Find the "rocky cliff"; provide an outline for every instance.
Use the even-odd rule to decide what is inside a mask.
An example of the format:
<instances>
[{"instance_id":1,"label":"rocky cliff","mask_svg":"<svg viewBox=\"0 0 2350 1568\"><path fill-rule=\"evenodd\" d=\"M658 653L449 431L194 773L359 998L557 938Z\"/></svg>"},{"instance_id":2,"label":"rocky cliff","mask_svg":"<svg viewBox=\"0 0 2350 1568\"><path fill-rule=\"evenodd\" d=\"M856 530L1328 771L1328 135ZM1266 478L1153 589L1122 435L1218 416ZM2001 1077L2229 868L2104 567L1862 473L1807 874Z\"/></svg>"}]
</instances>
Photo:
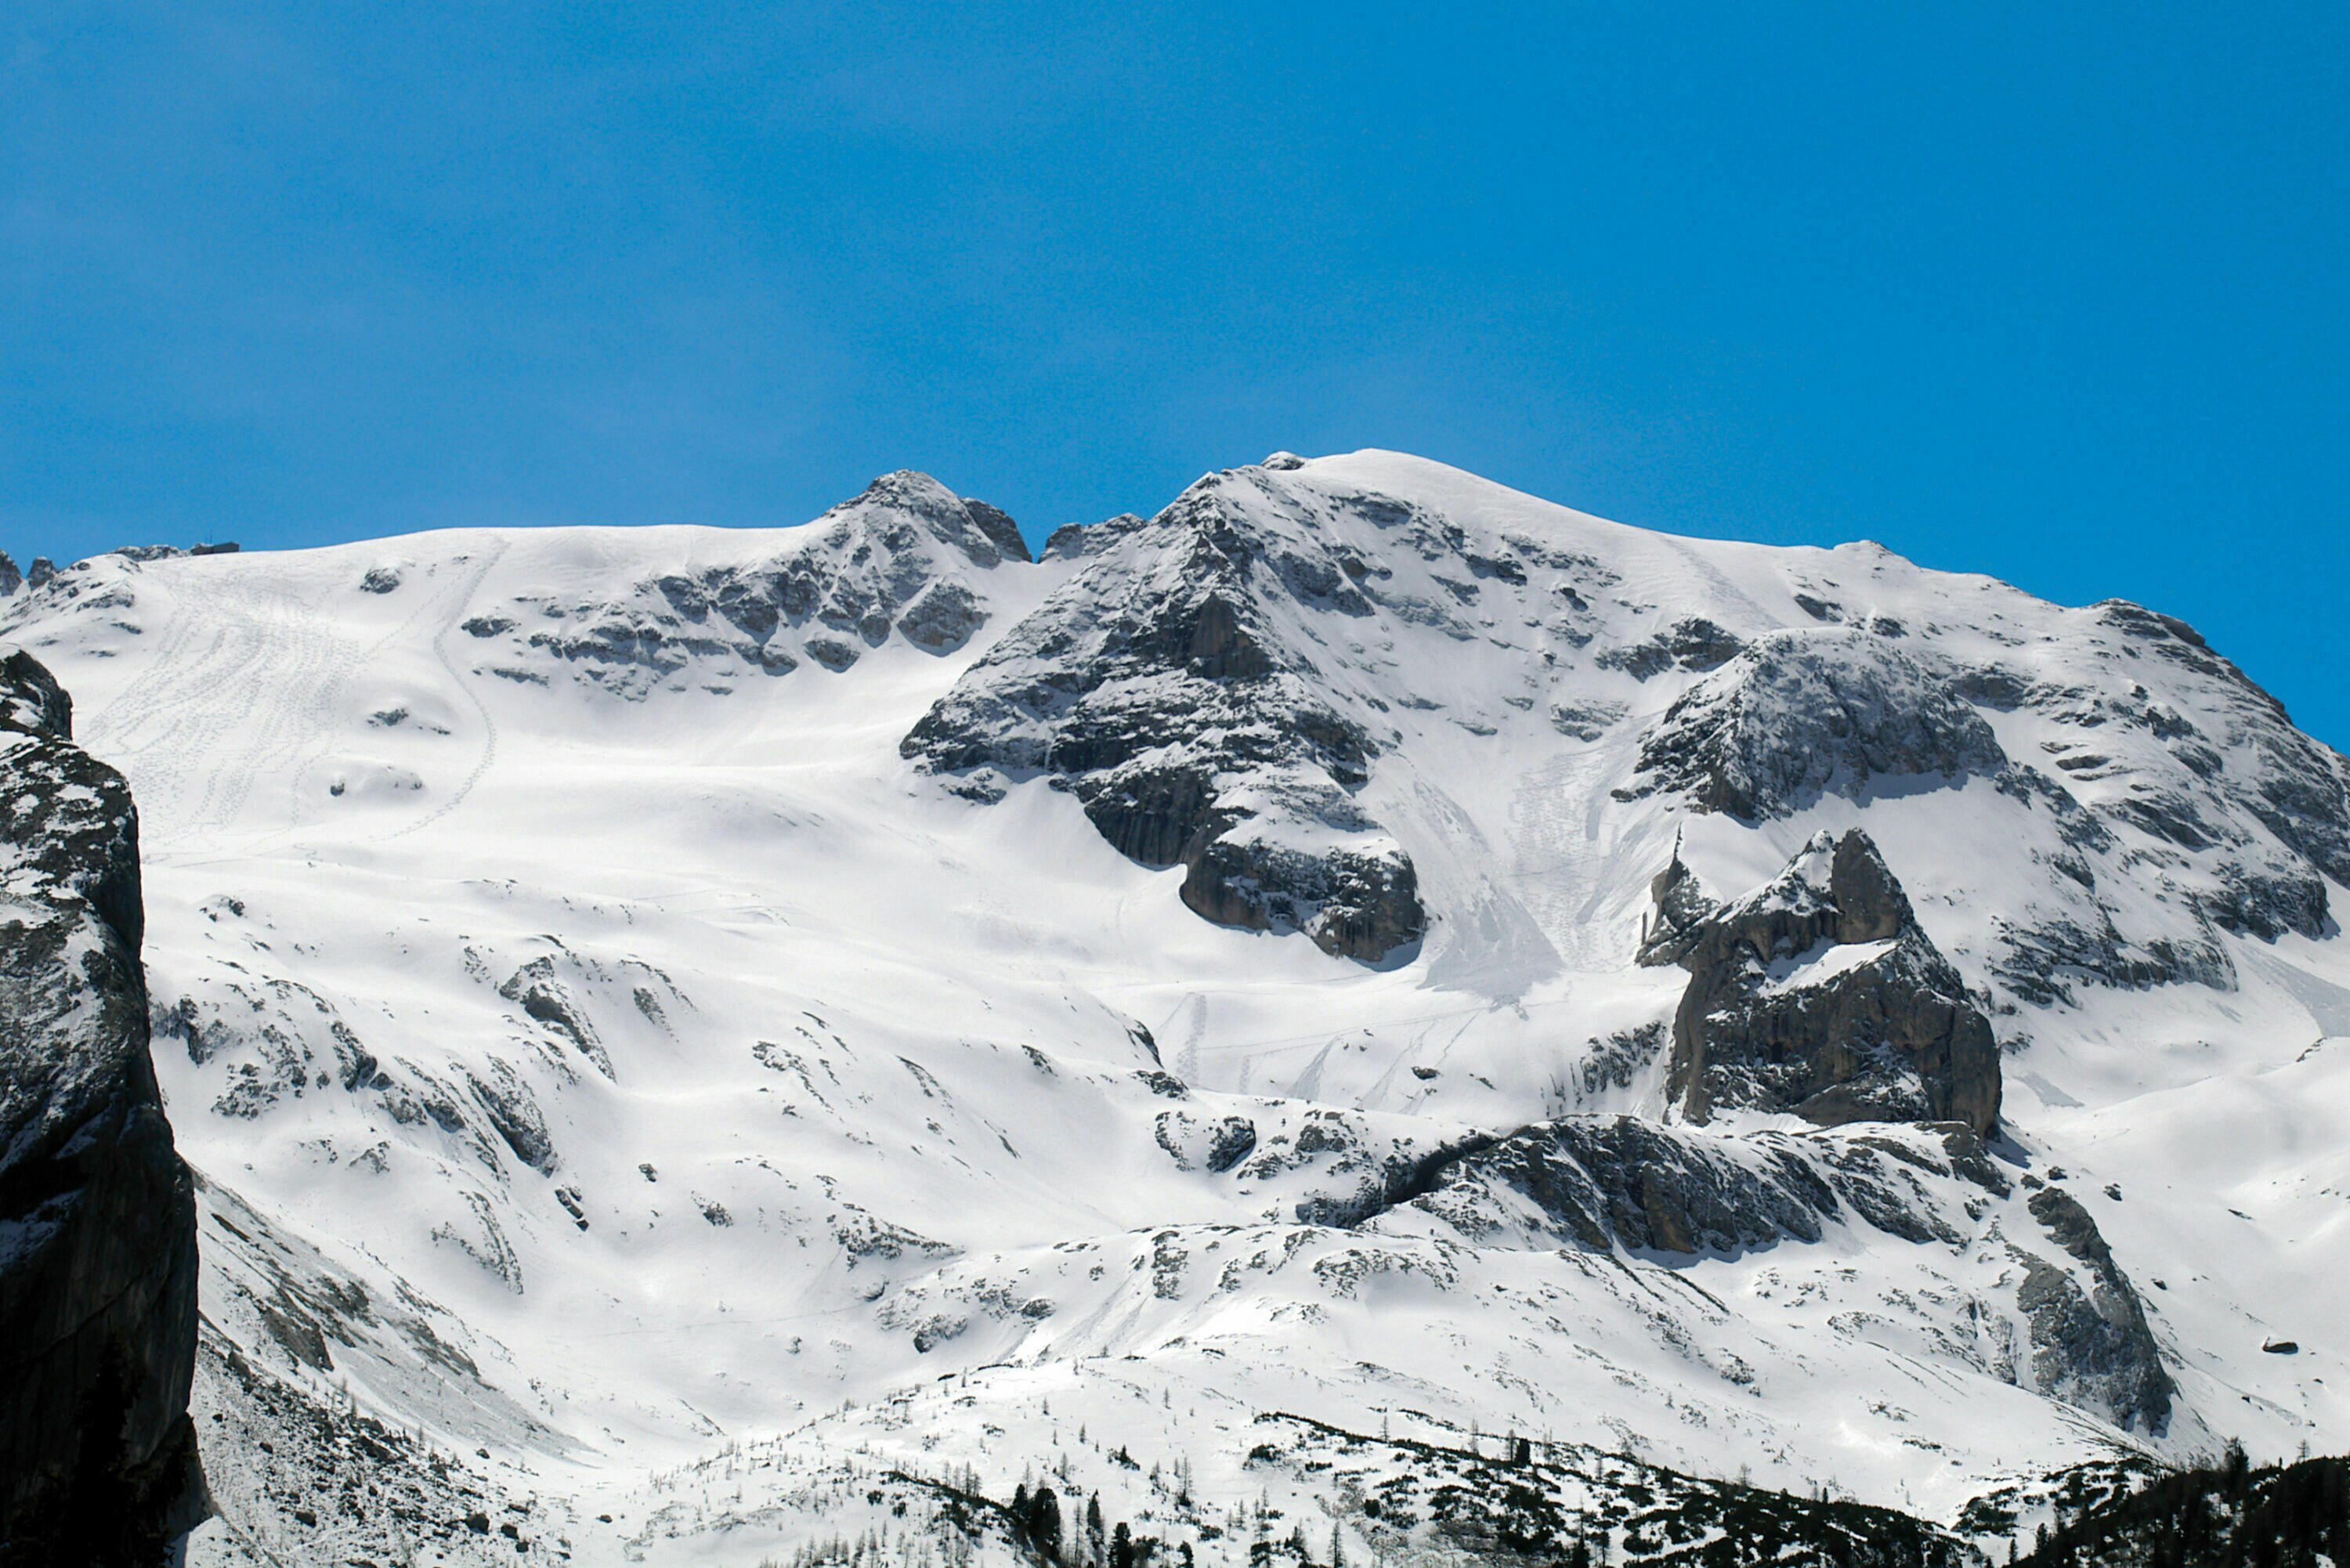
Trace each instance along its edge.
<instances>
[{"instance_id":1,"label":"rocky cliff","mask_svg":"<svg viewBox=\"0 0 2350 1568\"><path fill-rule=\"evenodd\" d=\"M1824 1126L1864 1120L1963 1122L1978 1135L1995 1128L2001 1096L1998 1054L1990 1025L1957 971L1917 922L1908 898L1866 832L1853 828L1837 839L1822 832L1767 886L1711 911L1679 859L1656 880L1657 918L1641 954L1647 963L1679 961L1693 977L1675 1016L1669 1091L1690 1119L1703 1122L1717 1105L1790 1111Z\"/></svg>"},{"instance_id":2,"label":"rocky cliff","mask_svg":"<svg viewBox=\"0 0 2350 1568\"><path fill-rule=\"evenodd\" d=\"M1094 826L1118 850L1148 866L1184 866L1183 904L1218 924L1305 934L1330 954L1376 962L1419 939L1427 925L1412 862L1357 800L1379 743L1300 645L1300 617L1366 619L1376 614L1369 566L1327 537L1328 514L1253 471L1202 479L1153 520L1115 519L1085 541L1086 566L997 645L907 735L901 753L929 772L961 775L963 793L993 798L1007 779L1045 772L1074 791Z\"/></svg>"},{"instance_id":3,"label":"rocky cliff","mask_svg":"<svg viewBox=\"0 0 2350 1568\"><path fill-rule=\"evenodd\" d=\"M0 935L0 1540L24 1563L63 1549L42 1544L51 1532L102 1524L162 1536L193 1526L207 1507L187 1407L198 1324L195 1218L191 1176L175 1151L149 1054L148 1007L140 959L142 921L136 815L123 778L72 744L70 701L46 668L19 650L0 657L0 832L5 838L4 935Z\"/></svg>"}]
</instances>

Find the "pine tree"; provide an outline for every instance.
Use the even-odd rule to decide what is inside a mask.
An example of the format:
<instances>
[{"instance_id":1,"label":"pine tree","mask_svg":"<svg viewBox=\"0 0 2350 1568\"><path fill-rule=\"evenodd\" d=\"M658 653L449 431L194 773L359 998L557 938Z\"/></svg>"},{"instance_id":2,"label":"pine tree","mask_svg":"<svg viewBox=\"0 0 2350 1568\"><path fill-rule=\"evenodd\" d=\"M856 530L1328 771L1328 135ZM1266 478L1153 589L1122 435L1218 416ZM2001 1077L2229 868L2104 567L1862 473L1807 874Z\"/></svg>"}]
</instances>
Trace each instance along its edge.
<instances>
[{"instance_id":1,"label":"pine tree","mask_svg":"<svg viewBox=\"0 0 2350 1568\"><path fill-rule=\"evenodd\" d=\"M1049 1558L1058 1558L1062 1542L1062 1522L1057 1496L1050 1486L1040 1485L1029 1499L1027 1524L1032 1540L1042 1553Z\"/></svg>"}]
</instances>

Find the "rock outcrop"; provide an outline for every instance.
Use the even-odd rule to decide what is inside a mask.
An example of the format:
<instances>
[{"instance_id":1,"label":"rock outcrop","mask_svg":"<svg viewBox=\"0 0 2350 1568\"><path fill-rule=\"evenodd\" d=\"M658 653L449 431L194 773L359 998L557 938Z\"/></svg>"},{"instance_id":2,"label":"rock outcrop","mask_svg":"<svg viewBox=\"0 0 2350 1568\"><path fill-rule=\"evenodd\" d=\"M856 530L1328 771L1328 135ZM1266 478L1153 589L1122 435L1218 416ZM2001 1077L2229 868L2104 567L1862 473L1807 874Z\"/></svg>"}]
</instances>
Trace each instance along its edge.
<instances>
[{"instance_id":1,"label":"rock outcrop","mask_svg":"<svg viewBox=\"0 0 2350 1568\"><path fill-rule=\"evenodd\" d=\"M2088 1212L2062 1188L2046 1187L2031 1195L2028 1210L2078 1268L2069 1269L2012 1245L2010 1250L2025 1272L2017 1299L2029 1323L2034 1380L2040 1390L2074 1404L2099 1409L2123 1428L2161 1433L2168 1422L2176 1385L2165 1367L2140 1299Z\"/></svg>"},{"instance_id":2,"label":"rock outcrop","mask_svg":"<svg viewBox=\"0 0 2350 1568\"><path fill-rule=\"evenodd\" d=\"M69 701L45 668L19 650L0 659L0 827L7 846L5 928L0 928L0 1539L26 1551L98 1505L131 1515L124 1523L158 1537L192 1527L207 1508L187 1406L197 1334L195 1217L191 1175L175 1151L149 1054L148 1006L140 960L142 919L136 815L123 778L71 743Z\"/></svg>"},{"instance_id":3,"label":"rock outcrop","mask_svg":"<svg viewBox=\"0 0 2350 1568\"><path fill-rule=\"evenodd\" d=\"M1705 1122L1718 1106L1789 1111L1825 1126L1862 1121L1962 1122L1980 1136L1995 1128L2002 1096L1997 1050L1990 1025L1953 967L1918 924L1908 900L1867 835L1855 828L1837 839L1822 832L1766 887L1700 916L1701 896L1679 858L1654 884L1659 913L1641 954L1644 963L1679 962L1693 977L1676 1013L1667 1091L1691 1121Z\"/></svg>"},{"instance_id":4,"label":"rock outcrop","mask_svg":"<svg viewBox=\"0 0 2350 1568\"><path fill-rule=\"evenodd\" d=\"M1641 742L1637 780L1617 794L1628 801L1663 791L1680 794L1699 812L1721 812L1749 822L1786 816L1830 793L1857 798L1877 780L1953 781L1997 774L2006 760L1988 723L1936 669L1875 633L1843 628L1783 629L1755 639L1677 699Z\"/></svg>"},{"instance_id":5,"label":"rock outcrop","mask_svg":"<svg viewBox=\"0 0 2350 1568\"><path fill-rule=\"evenodd\" d=\"M1524 1242L1682 1254L1744 1251L1787 1241L1816 1242L1828 1224L1849 1217L1910 1241L1959 1240L1943 1210L1960 1208L1950 1178L2003 1195L2009 1187L1970 1129L1952 1123L1894 1137L1766 1133L1733 1139L1667 1127L1634 1116L1569 1117L1530 1127L1464 1157L1447 1169L1420 1205L1480 1241L1515 1226Z\"/></svg>"},{"instance_id":6,"label":"rock outcrop","mask_svg":"<svg viewBox=\"0 0 2350 1568\"><path fill-rule=\"evenodd\" d=\"M1824 1241L1831 1226L1866 1227L1912 1243L2002 1250L2014 1269L1968 1309L1968 1320L1998 1375L2133 1430L2163 1432L2176 1391L2137 1293L2088 1213L2069 1193L2026 1177L2022 1192L1971 1129L1960 1123L1794 1133L1765 1129L1728 1135L1619 1116L1563 1117L1439 1156L1399 1213L1434 1218L1473 1244L1692 1256L1735 1253Z\"/></svg>"},{"instance_id":7,"label":"rock outcrop","mask_svg":"<svg viewBox=\"0 0 2350 1568\"><path fill-rule=\"evenodd\" d=\"M928 475L904 470L875 479L864 493L785 536L785 545L764 558L680 567L604 603L543 594L516 597L513 614L473 617L463 628L507 659L486 667L512 680L543 682L552 658L577 681L633 700L684 681L785 675L810 662L838 674L896 635L929 654L945 654L965 643L989 617L983 576L1007 562L1025 564L1032 559L1011 517L984 502L959 496ZM380 592L396 590L399 578L388 573L369 575Z\"/></svg>"},{"instance_id":8,"label":"rock outcrop","mask_svg":"<svg viewBox=\"0 0 2350 1568\"><path fill-rule=\"evenodd\" d=\"M1236 476L1210 476L1152 520L1119 519L1087 531L1079 574L993 646L906 737L900 751L926 771L957 776L965 794L992 798L1009 778L1047 772L1072 789L1096 828L1118 851L1149 867L1183 866L1182 902L1209 920L1258 930L1302 930L1330 954L1376 962L1418 940L1426 924L1413 862L1355 800L1378 747L1368 727L1333 701L1326 680L1276 622L1307 609L1366 618L1372 606L1335 555L1251 514L1249 507L1299 503Z\"/></svg>"}]
</instances>

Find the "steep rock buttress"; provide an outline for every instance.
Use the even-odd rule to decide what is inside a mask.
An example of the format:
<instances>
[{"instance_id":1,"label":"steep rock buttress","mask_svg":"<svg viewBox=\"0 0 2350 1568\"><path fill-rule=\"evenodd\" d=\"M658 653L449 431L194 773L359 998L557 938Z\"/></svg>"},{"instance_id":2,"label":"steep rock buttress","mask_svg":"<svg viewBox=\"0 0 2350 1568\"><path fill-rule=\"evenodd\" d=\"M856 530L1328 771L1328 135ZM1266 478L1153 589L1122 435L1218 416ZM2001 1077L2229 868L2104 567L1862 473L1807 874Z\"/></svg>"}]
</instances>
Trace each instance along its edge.
<instances>
[{"instance_id":1,"label":"steep rock buttress","mask_svg":"<svg viewBox=\"0 0 2350 1568\"><path fill-rule=\"evenodd\" d=\"M124 779L72 743L70 701L47 669L19 650L0 657L0 1542L36 1562L52 1530L86 1528L96 1507L144 1535L169 1536L200 1522L207 1507L188 1406L197 1329L197 1252L192 1176L175 1150L149 1053L148 1005L140 957L142 915L135 811Z\"/></svg>"}]
</instances>

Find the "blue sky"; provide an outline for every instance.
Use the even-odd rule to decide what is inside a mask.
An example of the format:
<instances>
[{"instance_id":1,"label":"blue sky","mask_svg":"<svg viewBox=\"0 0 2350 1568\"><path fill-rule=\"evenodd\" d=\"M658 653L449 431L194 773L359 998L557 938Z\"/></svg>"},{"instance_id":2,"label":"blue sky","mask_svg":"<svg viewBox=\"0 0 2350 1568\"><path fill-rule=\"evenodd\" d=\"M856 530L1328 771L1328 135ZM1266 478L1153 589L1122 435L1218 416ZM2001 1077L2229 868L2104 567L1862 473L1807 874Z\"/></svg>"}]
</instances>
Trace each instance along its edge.
<instances>
[{"instance_id":1,"label":"blue sky","mask_svg":"<svg viewBox=\"0 0 2350 1568\"><path fill-rule=\"evenodd\" d=\"M18 4L0 15L0 543L19 558L210 536L278 547L459 523L801 522L887 468L915 466L1007 507L1031 529L1160 505L1198 472L1287 450L1402 447L1627 523L1778 543L1874 537L1929 565L1989 571L2066 602L2124 595L2190 618L2324 737L2350 746L2343 597L2350 584L2350 6L2325 5L941 5Z\"/></svg>"}]
</instances>

